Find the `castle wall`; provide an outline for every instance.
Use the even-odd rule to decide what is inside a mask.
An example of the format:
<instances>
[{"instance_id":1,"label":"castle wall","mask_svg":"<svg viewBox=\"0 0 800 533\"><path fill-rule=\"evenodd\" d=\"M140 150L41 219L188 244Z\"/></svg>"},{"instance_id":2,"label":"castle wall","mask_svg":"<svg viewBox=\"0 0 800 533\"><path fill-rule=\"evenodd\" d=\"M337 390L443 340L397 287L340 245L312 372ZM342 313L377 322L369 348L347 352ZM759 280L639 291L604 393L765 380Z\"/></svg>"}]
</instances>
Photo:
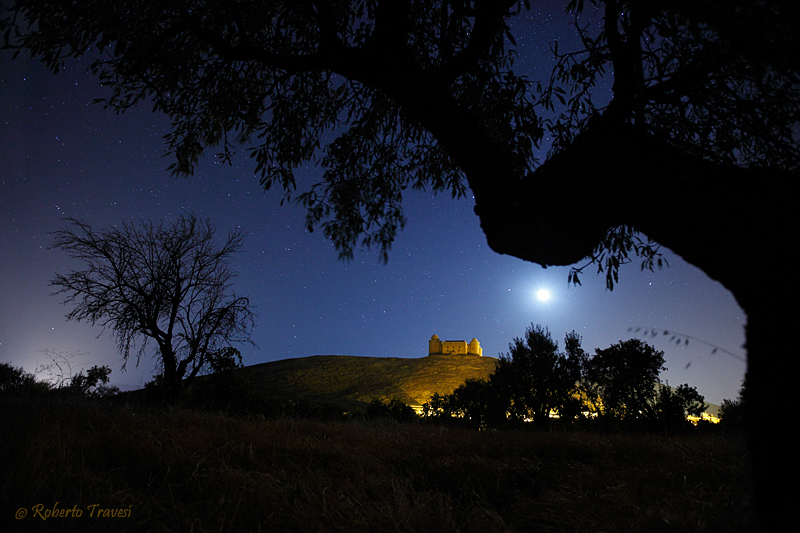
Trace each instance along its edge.
<instances>
[{"instance_id":1,"label":"castle wall","mask_svg":"<svg viewBox=\"0 0 800 533\"><path fill-rule=\"evenodd\" d=\"M441 341L437 335L433 335L429 342L429 355L471 355L482 356L482 349L479 342L474 337L469 344L465 341L461 340L457 341Z\"/></svg>"},{"instance_id":2,"label":"castle wall","mask_svg":"<svg viewBox=\"0 0 800 533\"><path fill-rule=\"evenodd\" d=\"M442 348L442 354L459 355L467 355L467 345L466 341L461 341L444 341Z\"/></svg>"}]
</instances>

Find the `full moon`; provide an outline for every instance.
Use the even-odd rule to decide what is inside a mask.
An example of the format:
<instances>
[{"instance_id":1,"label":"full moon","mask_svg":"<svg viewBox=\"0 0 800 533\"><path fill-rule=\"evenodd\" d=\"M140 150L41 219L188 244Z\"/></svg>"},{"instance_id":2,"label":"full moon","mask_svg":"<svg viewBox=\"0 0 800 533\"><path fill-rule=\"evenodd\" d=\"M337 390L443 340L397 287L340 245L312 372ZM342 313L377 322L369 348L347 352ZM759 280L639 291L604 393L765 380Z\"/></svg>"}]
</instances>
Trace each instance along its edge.
<instances>
[{"instance_id":1,"label":"full moon","mask_svg":"<svg viewBox=\"0 0 800 533\"><path fill-rule=\"evenodd\" d=\"M546 301L550 298L550 294L548 290L544 289L540 289L536 294L537 298L541 301Z\"/></svg>"}]
</instances>

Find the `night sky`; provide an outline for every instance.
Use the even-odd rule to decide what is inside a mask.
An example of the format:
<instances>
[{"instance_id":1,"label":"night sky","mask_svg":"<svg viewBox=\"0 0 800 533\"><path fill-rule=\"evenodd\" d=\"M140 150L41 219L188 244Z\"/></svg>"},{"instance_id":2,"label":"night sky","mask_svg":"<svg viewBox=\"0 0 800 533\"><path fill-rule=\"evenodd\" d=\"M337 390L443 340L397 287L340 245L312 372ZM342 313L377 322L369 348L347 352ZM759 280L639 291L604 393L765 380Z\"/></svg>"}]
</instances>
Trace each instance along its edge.
<instances>
[{"instance_id":1,"label":"night sky","mask_svg":"<svg viewBox=\"0 0 800 533\"><path fill-rule=\"evenodd\" d=\"M162 137L168 130L168 120L144 105L120 116L90 101L106 94L86 70L89 61L72 61L56 76L39 63L4 52L0 56L0 360L31 371L48 361L46 351L72 356L73 371L104 363L112 368L112 383L124 389L142 386L154 374L155 360L130 361L126 373L110 332L63 318L69 310L48 284L55 274L83 267L60 251L49 249L53 231L64 225L63 217L81 218L97 229L127 221L162 220L169 222L188 210L215 223L220 235L237 226L246 232L246 251L235 258L235 292L250 297L257 315L253 340L258 347L240 346L246 365L289 358L328 354L417 358L427 355L428 340L434 333L443 339L479 339L486 356L507 352L509 342L533 322L548 327L561 348L565 333L574 329L583 337L583 348L590 352L641 334L628 328L670 330L699 339L679 346L662 334L647 341L666 353L668 371L661 375L672 385L690 383L713 404L737 396L744 372L744 314L727 290L667 250L668 269L641 273L636 262L621 270L619 284L612 292L606 291L604 277L587 268L582 287L567 286L568 267L547 269L489 250L470 199L452 200L448 194L408 193L404 203L408 223L392 248L387 266L380 263L377 250L357 252L353 261L344 263L320 232L306 232L302 208L291 204L280 206L281 193L260 189L252 162L240 157L233 166L219 164L209 154L190 178L170 177ZM558 36L563 49L575 40L557 7L550 13L531 12L516 24L520 56L516 70L545 81L552 61L548 42ZM541 287L550 291L552 298L544 303L535 297ZM320 170L308 168L303 181L310 182Z\"/></svg>"}]
</instances>

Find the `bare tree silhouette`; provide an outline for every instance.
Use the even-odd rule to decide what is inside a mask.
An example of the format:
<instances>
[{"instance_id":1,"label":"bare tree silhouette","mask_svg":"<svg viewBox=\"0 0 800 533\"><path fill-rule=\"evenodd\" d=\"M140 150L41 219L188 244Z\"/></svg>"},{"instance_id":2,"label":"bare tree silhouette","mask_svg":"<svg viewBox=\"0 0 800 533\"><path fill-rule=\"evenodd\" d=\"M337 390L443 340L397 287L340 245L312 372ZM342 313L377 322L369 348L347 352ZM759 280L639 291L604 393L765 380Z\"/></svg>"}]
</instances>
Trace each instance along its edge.
<instances>
[{"instance_id":1,"label":"bare tree silhouette","mask_svg":"<svg viewBox=\"0 0 800 533\"><path fill-rule=\"evenodd\" d=\"M220 366L218 359L231 356L225 346L232 342L248 342L254 316L246 298L229 291L235 274L230 265L233 255L242 249L243 236L240 231L231 232L221 246L214 245L215 228L209 220L201 221L191 214L180 216L172 226L143 222L139 225L124 223L119 227L97 232L84 222L70 218L70 225L56 232L53 246L86 263L86 269L56 275L51 284L58 288L55 294L66 294L65 303L75 305L66 318L97 324L112 331L124 361L123 368L141 340L135 353L137 366L151 340L158 346L157 359L164 399L168 404L176 401L184 385L188 385L199 372Z\"/></svg>"}]
</instances>

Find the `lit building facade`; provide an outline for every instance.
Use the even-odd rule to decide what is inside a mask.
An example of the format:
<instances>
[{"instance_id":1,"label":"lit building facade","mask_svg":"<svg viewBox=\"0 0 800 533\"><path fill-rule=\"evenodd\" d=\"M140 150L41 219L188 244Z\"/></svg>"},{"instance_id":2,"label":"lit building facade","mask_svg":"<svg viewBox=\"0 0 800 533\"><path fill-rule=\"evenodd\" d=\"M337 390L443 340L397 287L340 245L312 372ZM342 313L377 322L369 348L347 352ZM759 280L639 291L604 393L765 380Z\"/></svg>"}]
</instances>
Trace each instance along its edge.
<instances>
[{"instance_id":1,"label":"lit building facade","mask_svg":"<svg viewBox=\"0 0 800 533\"><path fill-rule=\"evenodd\" d=\"M441 341L437 335L433 335L429 341L429 355L469 355L482 356L482 348L478 340L474 338L468 343L464 340L452 341Z\"/></svg>"}]
</instances>

